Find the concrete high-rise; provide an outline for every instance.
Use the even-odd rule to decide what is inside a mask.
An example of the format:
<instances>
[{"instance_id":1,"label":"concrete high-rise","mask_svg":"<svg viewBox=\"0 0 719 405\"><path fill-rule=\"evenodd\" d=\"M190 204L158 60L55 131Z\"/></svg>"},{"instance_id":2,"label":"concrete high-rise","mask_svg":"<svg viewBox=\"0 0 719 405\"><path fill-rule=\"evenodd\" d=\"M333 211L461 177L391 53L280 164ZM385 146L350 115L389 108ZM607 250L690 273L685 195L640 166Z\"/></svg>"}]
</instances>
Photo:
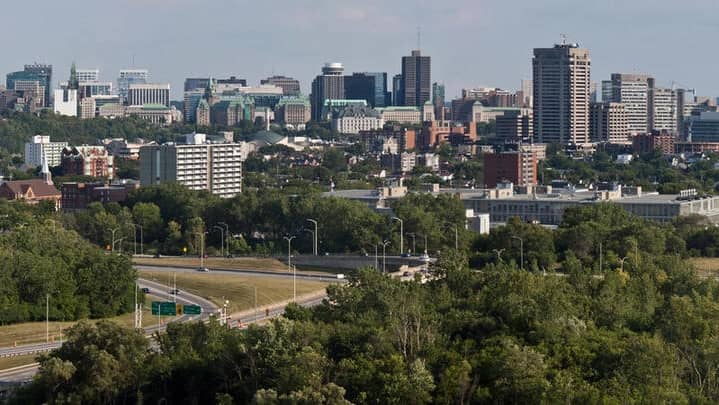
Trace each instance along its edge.
<instances>
[{"instance_id":1,"label":"concrete high-rise","mask_svg":"<svg viewBox=\"0 0 719 405\"><path fill-rule=\"evenodd\" d=\"M240 144L227 142L219 143L208 143L206 134L189 134L179 137L185 141L171 144L144 146L140 148L140 180L142 186L146 186L171 182L178 182L193 190L205 190L224 198L230 198L242 192L242 148Z\"/></svg>"},{"instance_id":2,"label":"concrete high-rise","mask_svg":"<svg viewBox=\"0 0 719 405\"><path fill-rule=\"evenodd\" d=\"M650 76L639 74L632 74L612 73L610 81L602 81L602 101L607 102L623 103L627 119L628 130L631 136L641 133L646 133L649 129L649 93L654 81Z\"/></svg>"},{"instance_id":3,"label":"concrete high-rise","mask_svg":"<svg viewBox=\"0 0 719 405\"><path fill-rule=\"evenodd\" d=\"M420 50L413 50L410 56L406 56L402 57L402 80L403 106L409 106L422 107L424 103L430 100L431 94L431 57L427 56L422 56Z\"/></svg>"},{"instance_id":4,"label":"concrete high-rise","mask_svg":"<svg viewBox=\"0 0 719 405\"><path fill-rule=\"evenodd\" d=\"M590 109L590 137L592 142L605 142L615 144L628 144L632 142L629 136L626 112L623 103L605 102L591 104Z\"/></svg>"},{"instance_id":5,"label":"concrete high-rise","mask_svg":"<svg viewBox=\"0 0 719 405\"><path fill-rule=\"evenodd\" d=\"M589 142L589 119L590 77L591 61L588 49L581 48L576 44L558 44L551 48L535 48L533 61L534 127L534 141L542 143L581 144Z\"/></svg>"},{"instance_id":6,"label":"concrete high-rise","mask_svg":"<svg viewBox=\"0 0 719 405\"><path fill-rule=\"evenodd\" d=\"M403 78L401 74L398 74L392 77L392 106L404 106L403 83Z\"/></svg>"},{"instance_id":7,"label":"concrete high-rise","mask_svg":"<svg viewBox=\"0 0 719 405\"><path fill-rule=\"evenodd\" d=\"M296 79L289 77L276 75L267 78L260 81L260 84L268 84L280 87L283 91L283 95L288 96L299 96L301 93L300 82Z\"/></svg>"},{"instance_id":8,"label":"concrete high-rise","mask_svg":"<svg viewBox=\"0 0 719 405\"><path fill-rule=\"evenodd\" d=\"M344 68L341 63L326 63L322 69L322 74L316 77L312 82L311 103L312 120L318 121L322 121L322 110L326 100L331 99L345 99L344 74L343 76Z\"/></svg>"},{"instance_id":9,"label":"concrete high-rise","mask_svg":"<svg viewBox=\"0 0 719 405\"><path fill-rule=\"evenodd\" d=\"M660 88L652 86L649 93L649 129L653 130L677 132L678 123L678 107L677 92L669 88Z\"/></svg>"},{"instance_id":10,"label":"concrete high-rise","mask_svg":"<svg viewBox=\"0 0 719 405\"><path fill-rule=\"evenodd\" d=\"M432 84L432 103L434 107L434 114L435 120L444 120L445 89L445 85L436 82Z\"/></svg>"}]
</instances>

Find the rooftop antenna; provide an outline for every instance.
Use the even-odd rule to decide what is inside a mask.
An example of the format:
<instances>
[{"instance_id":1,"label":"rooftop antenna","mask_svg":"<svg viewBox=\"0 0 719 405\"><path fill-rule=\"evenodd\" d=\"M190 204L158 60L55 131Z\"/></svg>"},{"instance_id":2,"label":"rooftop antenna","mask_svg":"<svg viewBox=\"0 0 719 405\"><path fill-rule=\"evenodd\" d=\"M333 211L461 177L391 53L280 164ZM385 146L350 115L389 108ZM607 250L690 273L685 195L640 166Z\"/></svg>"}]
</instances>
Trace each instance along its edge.
<instances>
[{"instance_id":1,"label":"rooftop antenna","mask_svg":"<svg viewBox=\"0 0 719 405\"><path fill-rule=\"evenodd\" d=\"M421 28L419 25L417 28L417 50L421 50Z\"/></svg>"}]
</instances>

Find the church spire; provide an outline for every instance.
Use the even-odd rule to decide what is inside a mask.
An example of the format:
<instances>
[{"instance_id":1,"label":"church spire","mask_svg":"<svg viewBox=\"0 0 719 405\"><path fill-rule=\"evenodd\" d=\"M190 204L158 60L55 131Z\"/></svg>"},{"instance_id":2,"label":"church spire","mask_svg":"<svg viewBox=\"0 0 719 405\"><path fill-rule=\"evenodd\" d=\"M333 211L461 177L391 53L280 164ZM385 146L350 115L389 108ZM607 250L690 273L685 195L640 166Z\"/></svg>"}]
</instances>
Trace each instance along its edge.
<instances>
[{"instance_id":1,"label":"church spire","mask_svg":"<svg viewBox=\"0 0 719 405\"><path fill-rule=\"evenodd\" d=\"M47 158L43 152L42 160L43 158L41 174L46 184L51 185L53 185L52 176L48 165Z\"/></svg>"}]
</instances>

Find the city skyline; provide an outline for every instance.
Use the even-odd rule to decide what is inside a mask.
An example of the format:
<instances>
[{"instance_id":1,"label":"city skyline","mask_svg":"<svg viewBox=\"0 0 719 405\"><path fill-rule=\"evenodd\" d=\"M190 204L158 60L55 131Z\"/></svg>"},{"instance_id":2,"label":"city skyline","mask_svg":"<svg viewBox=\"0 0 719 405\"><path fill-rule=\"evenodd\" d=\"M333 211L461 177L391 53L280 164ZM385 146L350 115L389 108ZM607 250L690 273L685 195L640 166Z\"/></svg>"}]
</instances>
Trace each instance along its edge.
<instances>
[{"instance_id":1,"label":"city skyline","mask_svg":"<svg viewBox=\"0 0 719 405\"><path fill-rule=\"evenodd\" d=\"M49 4L38 16L47 28L6 44L6 57L0 61L0 74L4 75L35 61L53 64L54 85L68 76L72 60L82 69L101 69L101 80L114 81L120 69L136 67L150 69L152 82L171 82L173 100L180 100L184 77L237 75L254 84L275 73L300 79L303 93L308 94L312 78L324 62L342 62L347 72L380 71L391 77L401 71L401 58L417 47L417 26L421 27L421 51L432 58L432 81L445 82L448 99L457 96L461 88L487 86L516 89L520 80L530 78L532 49L560 42L560 33L565 32L570 42L577 42L592 52L592 82L606 81L611 73L645 73L657 78L658 84L668 86L674 81L703 95L719 95L719 84L715 83L708 68L698 70L695 66L711 66L716 58L708 52L700 53L695 50L708 47L717 30L711 19L719 5L703 0L684 2L680 8L667 1L651 2L643 0L621 5L621 13L614 13L614 4L588 4L580 6L565 0L551 0L538 4L527 2L522 8L493 1L458 1L443 5L401 1L386 5L375 1L356 3L320 1L314 10L289 2L281 2L284 13L276 13L277 6L226 0L208 4L191 0L124 1L123 7L112 7L113 19L85 18L82 25L69 25L62 22L72 16L74 5L94 4L86 0L75 0L71 5ZM5 6L9 15L33 12L28 4L13 3ZM666 22L676 20L693 22L679 29L667 30ZM101 7L85 7L82 11L90 16L109 12ZM21 23L15 18L9 22L9 31L22 31ZM239 18L247 13L267 18ZM216 30L202 30L207 20Z\"/></svg>"}]
</instances>

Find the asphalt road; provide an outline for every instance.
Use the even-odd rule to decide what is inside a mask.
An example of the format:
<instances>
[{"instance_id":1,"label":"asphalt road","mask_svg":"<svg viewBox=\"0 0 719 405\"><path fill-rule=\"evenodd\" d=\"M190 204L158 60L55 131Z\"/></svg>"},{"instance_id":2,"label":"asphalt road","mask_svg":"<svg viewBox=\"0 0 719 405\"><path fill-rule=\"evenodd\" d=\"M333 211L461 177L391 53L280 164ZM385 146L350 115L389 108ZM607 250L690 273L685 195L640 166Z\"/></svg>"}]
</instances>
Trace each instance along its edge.
<instances>
[{"instance_id":1,"label":"asphalt road","mask_svg":"<svg viewBox=\"0 0 719 405\"><path fill-rule=\"evenodd\" d=\"M212 314L217 314L218 306L204 298L182 291L176 296L172 295L167 285L144 279L138 279L138 285L142 288L150 288L150 295L164 301L174 301L183 304L200 305L202 309L202 315L186 315L176 319L172 322L207 321ZM243 327L256 322L261 322L281 315L284 311L284 305L271 307L268 312L264 310L250 311L238 319L230 320L229 327ZM0 348L0 357L14 356L47 352L61 346L62 342L54 342L25 345L8 348ZM0 372L0 386L4 383L21 383L31 380L38 370L38 365L36 363ZM282 273L248 269L239 269L235 270L213 270L207 274L219 274L292 279L293 273ZM197 272L195 268L162 267L158 266L135 266L139 270L146 270L168 272L186 273ZM296 279L333 282L344 282L333 275L319 275L297 274ZM325 296L318 296L298 302L301 306L310 307L315 306L322 302ZM161 324L155 324L144 328L145 333L150 336L156 332L166 329L166 322Z\"/></svg>"}]
</instances>

